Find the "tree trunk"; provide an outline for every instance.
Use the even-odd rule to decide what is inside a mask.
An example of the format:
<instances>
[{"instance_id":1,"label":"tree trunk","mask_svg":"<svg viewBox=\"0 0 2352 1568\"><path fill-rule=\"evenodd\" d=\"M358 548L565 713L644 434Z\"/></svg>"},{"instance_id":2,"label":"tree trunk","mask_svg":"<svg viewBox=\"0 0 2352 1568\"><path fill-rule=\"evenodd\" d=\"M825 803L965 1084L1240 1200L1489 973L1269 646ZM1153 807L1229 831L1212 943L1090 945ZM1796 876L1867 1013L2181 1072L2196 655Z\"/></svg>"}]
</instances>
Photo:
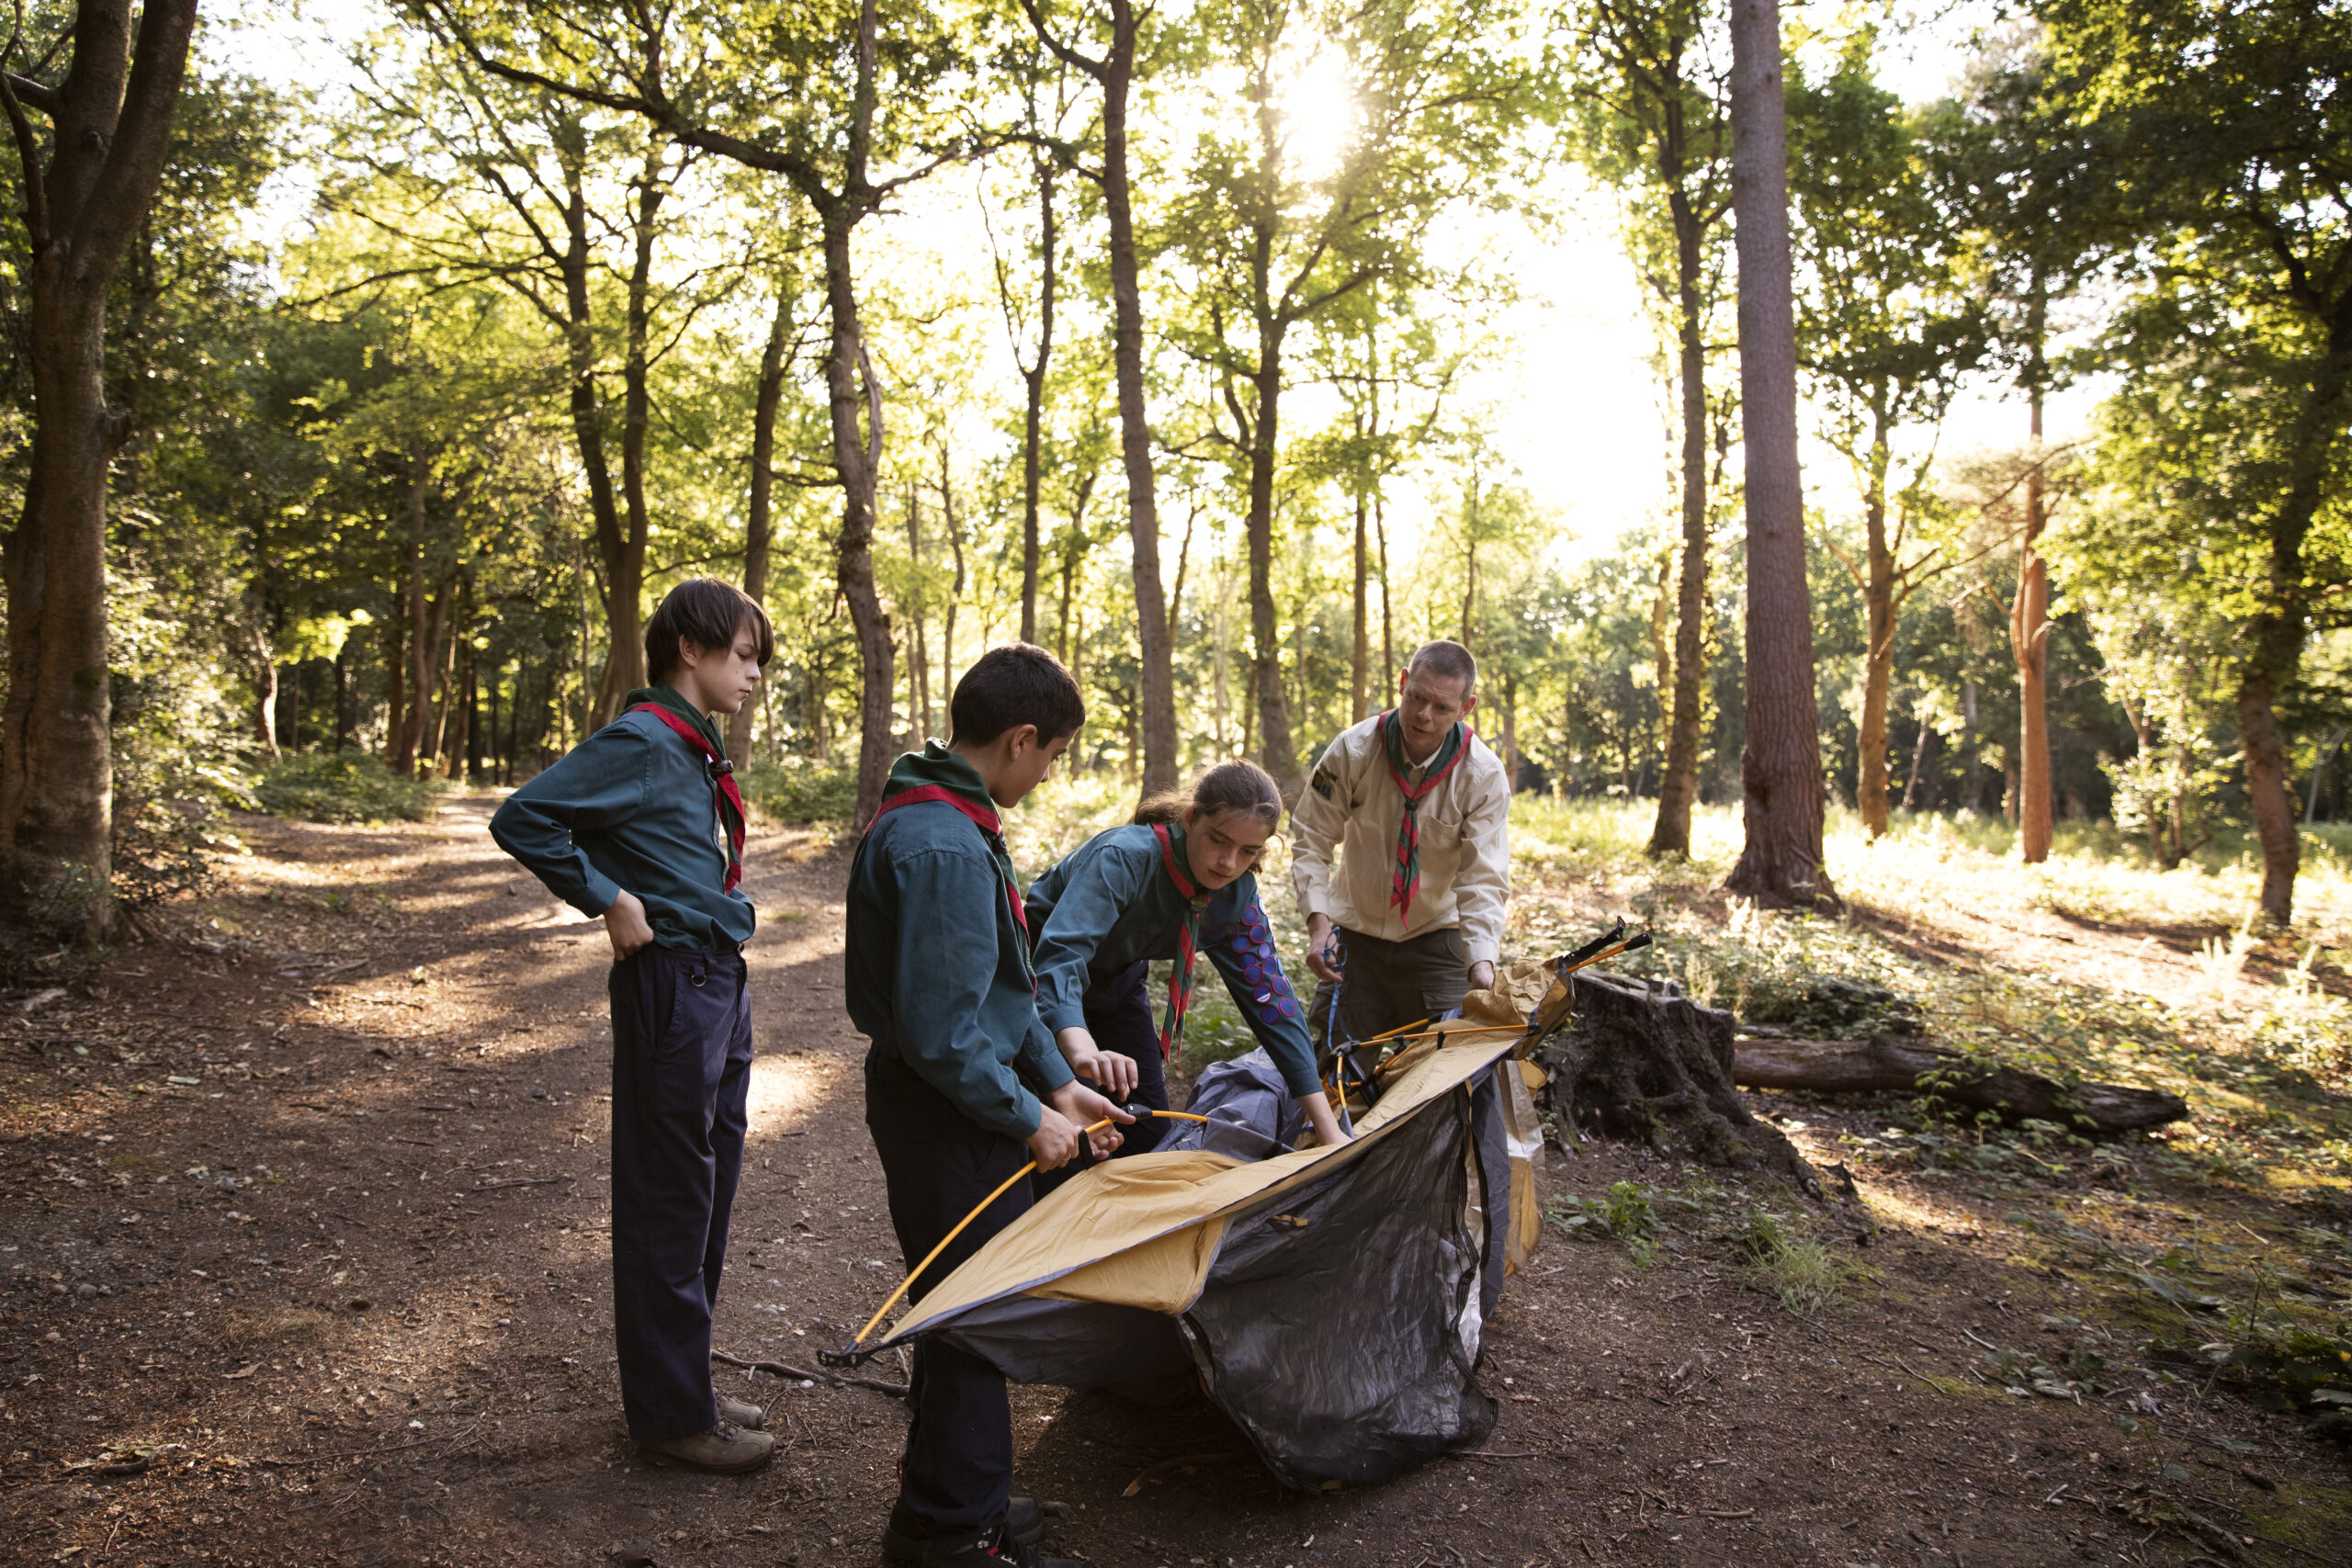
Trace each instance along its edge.
<instances>
[{"instance_id":1,"label":"tree trunk","mask_svg":"<svg viewBox=\"0 0 2352 1568\"><path fill-rule=\"evenodd\" d=\"M392 759L392 771L401 777L416 774L430 707L435 648L429 629L425 567L426 502L432 481L429 457L422 441L413 439L409 447L408 531L404 545L407 580L404 599L407 699Z\"/></svg>"},{"instance_id":2,"label":"tree trunk","mask_svg":"<svg viewBox=\"0 0 2352 1568\"><path fill-rule=\"evenodd\" d=\"M2049 588L2046 564L2037 550L2046 519L2042 478L2043 393L2040 376L2034 376L2030 397L2032 466L2026 479L2026 520L2020 555L2020 578L2012 609L2010 633L2013 655L2018 670L2021 718L2017 814L2022 858L2029 865L2045 862L2052 838L2052 803L2046 715L2046 671ZM2038 367L2041 358L2040 325L2041 289L2036 279L2033 358Z\"/></svg>"},{"instance_id":3,"label":"tree trunk","mask_svg":"<svg viewBox=\"0 0 2352 1568\"><path fill-rule=\"evenodd\" d=\"M1732 0L1734 156L1733 160L1747 536L1746 744L1742 761L1745 847L1724 886L1769 906L1835 906L1838 901L1823 861L1824 801L1796 421L1795 357L1786 191L1784 94L1777 0Z\"/></svg>"},{"instance_id":4,"label":"tree trunk","mask_svg":"<svg viewBox=\"0 0 2352 1568\"><path fill-rule=\"evenodd\" d=\"M1283 332L1277 324L1261 327L1259 365L1252 379L1254 401L1250 454L1250 491L1246 525L1250 561L1253 688L1256 698L1261 760L1287 799L1295 799L1301 780L1290 728L1289 699L1282 682L1278 615L1272 585L1273 489L1276 462Z\"/></svg>"},{"instance_id":5,"label":"tree trunk","mask_svg":"<svg viewBox=\"0 0 2352 1568\"><path fill-rule=\"evenodd\" d=\"M281 752L278 738L277 710L280 699L279 671L271 641L265 629L254 633L254 648L256 694L254 716L255 738L267 759L273 762L280 760Z\"/></svg>"},{"instance_id":6,"label":"tree trunk","mask_svg":"<svg viewBox=\"0 0 2352 1568\"><path fill-rule=\"evenodd\" d=\"M1884 417L1881 416L1874 430L1864 508L1866 564L1864 585L1866 632L1863 707L1860 727L1857 795L1858 811L1872 841L1883 836L1888 827L1888 727L1895 626L1899 607L1895 565L1888 542L1886 522L1886 476L1889 459Z\"/></svg>"},{"instance_id":7,"label":"tree trunk","mask_svg":"<svg viewBox=\"0 0 2352 1568\"><path fill-rule=\"evenodd\" d=\"M50 163L40 167L38 139L14 90L4 95L20 161L23 213L31 258L28 333L33 446L20 517L0 547L0 576L6 589L7 694L0 717L0 887L7 922L94 944L112 932L110 686L106 596L107 497L110 464L130 434L129 416L107 408L105 392L106 308L114 278L149 210L164 168L195 18L195 0L145 0L133 38L130 0L84 0L74 10L72 66L55 95Z\"/></svg>"},{"instance_id":8,"label":"tree trunk","mask_svg":"<svg viewBox=\"0 0 2352 1568\"><path fill-rule=\"evenodd\" d=\"M1380 681L1374 683L1374 700L1385 700L1385 694L1393 687L1401 672L1395 652L1389 577L1389 562L1385 528L1384 498L1375 494L1373 511L1378 553L1378 567L1382 616L1382 637L1384 670Z\"/></svg>"},{"instance_id":9,"label":"tree trunk","mask_svg":"<svg viewBox=\"0 0 2352 1568\"><path fill-rule=\"evenodd\" d=\"M1961 1054L1915 1043L1884 1039L1824 1042L1772 1038L1738 1041L1731 1073L1741 1087L1828 1093L1917 1093L1971 1111L1994 1112L2010 1124L2035 1118L2085 1132L2109 1135L2158 1126L2186 1118L2188 1110L2182 1099L2164 1091L2094 1083L2069 1086L2013 1069L1983 1067Z\"/></svg>"},{"instance_id":10,"label":"tree trunk","mask_svg":"<svg viewBox=\"0 0 2352 1568\"><path fill-rule=\"evenodd\" d=\"M926 621L922 613L922 546L918 486L910 478L907 489L907 526L910 555L910 590L907 604L910 681L910 750L920 750L924 739L933 733L931 719L931 694L926 642Z\"/></svg>"},{"instance_id":11,"label":"tree trunk","mask_svg":"<svg viewBox=\"0 0 2352 1568\"><path fill-rule=\"evenodd\" d=\"M939 449L940 474L939 484L944 525L952 547L955 570L953 584L944 620L940 688L948 730L952 731L952 704L956 674L954 653L958 606L967 583L963 536L954 508L949 449L944 439Z\"/></svg>"},{"instance_id":12,"label":"tree trunk","mask_svg":"<svg viewBox=\"0 0 2352 1568\"><path fill-rule=\"evenodd\" d=\"M1178 784L1178 729L1172 671L1172 637L1161 586L1159 548L1159 528L1144 369L1146 346L1140 299L1139 265L1132 213L1127 125L1128 103L1134 71L1137 22L1132 0L1111 0L1113 35L1101 79L1104 95L1104 197L1108 220L1114 328L1114 348L1123 461L1128 485L1134 583L1137 617L1143 766L1140 791L1147 797Z\"/></svg>"},{"instance_id":13,"label":"tree trunk","mask_svg":"<svg viewBox=\"0 0 2352 1568\"><path fill-rule=\"evenodd\" d=\"M650 141L636 187L637 200L632 221L633 254L627 296L622 438L622 494L628 532L605 562L610 641L594 720L599 726L619 714L629 692L647 684L642 597L650 521L646 487L646 446L650 423L649 336L657 215L666 195L661 177L664 142Z\"/></svg>"},{"instance_id":14,"label":"tree trunk","mask_svg":"<svg viewBox=\"0 0 2352 1568\"><path fill-rule=\"evenodd\" d=\"M1911 761L1901 805L1906 811L1917 810L1920 803L1920 784L1933 730L1926 716L1923 699L1915 711L1917 728Z\"/></svg>"},{"instance_id":15,"label":"tree trunk","mask_svg":"<svg viewBox=\"0 0 2352 1568\"><path fill-rule=\"evenodd\" d=\"M347 749L351 736L352 725L349 660L350 641L347 635L340 646L333 662L334 716L334 750L338 755Z\"/></svg>"},{"instance_id":16,"label":"tree trunk","mask_svg":"<svg viewBox=\"0 0 2352 1568\"><path fill-rule=\"evenodd\" d=\"M789 276L779 282L777 304L762 357L756 390L746 519L743 591L755 603L764 605L772 541L772 502L775 431L786 376L786 353L791 339L793 290ZM726 740L729 757L741 761L749 756L753 714L748 702L729 720Z\"/></svg>"},{"instance_id":17,"label":"tree trunk","mask_svg":"<svg viewBox=\"0 0 2352 1568\"><path fill-rule=\"evenodd\" d=\"M876 592L872 558L876 479L884 446L879 398L864 344L852 263L851 238L855 214L846 202L831 204L822 215L831 334L825 368L834 463L843 489L843 513L837 547L837 585L849 608L861 660L860 732L855 823L861 829L878 807L891 757L894 670L892 627ZM873 0L867 0L864 50L872 49Z\"/></svg>"},{"instance_id":18,"label":"tree trunk","mask_svg":"<svg viewBox=\"0 0 2352 1568\"><path fill-rule=\"evenodd\" d=\"M379 652L386 669L387 713L384 739L384 761L397 773L399 749L406 726L406 637L405 586L397 591L402 609L383 618Z\"/></svg>"},{"instance_id":19,"label":"tree trunk","mask_svg":"<svg viewBox=\"0 0 2352 1568\"><path fill-rule=\"evenodd\" d=\"M1644 1143L1668 1157L1777 1175L1817 1199L1819 1179L1783 1133L1750 1114L1734 1085L1734 1016L1655 991L1643 980L1589 972L1573 976L1573 1009L1564 1032L1535 1055L1549 1077L1544 1092L1562 1129Z\"/></svg>"},{"instance_id":20,"label":"tree trunk","mask_svg":"<svg viewBox=\"0 0 2352 1568\"><path fill-rule=\"evenodd\" d=\"M628 550L605 448L604 412L597 386L598 363L591 285L592 254L585 194L584 144L559 139L558 145L564 154L566 247L560 265L565 287L566 347L570 417L588 492L594 543L604 571L599 581L616 648L636 641L620 637L620 596L616 593L616 572L624 569ZM609 687L612 671L609 660L604 682L582 713L586 729L594 729L610 713L602 711L603 687ZM633 624L638 599L634 589L628 596L627 618ZM584 682L586 623L583 606L582 630Z\"/></svg>"},{"instance_id":21,"label":"tree trunk","mask_svg":"<svg viewBox=\"0 0 2352 1568\"><path fill-rule=\"evenodd\" d=\"M1021 367L1025 390L1023 465L1023 482L1022 624L1020 641L1036 643L1036 597L1042 561L1040 511L1043 415L1046 398L1057 294L1057 228L1055 206L1055 165L1043 156L1036 161L1040 221L1039 333L1035 365Z\"/></svg>"},{"instance_id":22,"label":"tree trunk","mask_svg":"<svg viewBox=\"0 0 2352 1568\"><path fill-rule=\"evenodd\" d=\"M1361 491L1355 498L1352 563L1352 617L1351 724L1360 723L1370 715L1367 681L1369 655L1368 591L1369 568L1368 502Z\"/></svg>"}]
</instances>

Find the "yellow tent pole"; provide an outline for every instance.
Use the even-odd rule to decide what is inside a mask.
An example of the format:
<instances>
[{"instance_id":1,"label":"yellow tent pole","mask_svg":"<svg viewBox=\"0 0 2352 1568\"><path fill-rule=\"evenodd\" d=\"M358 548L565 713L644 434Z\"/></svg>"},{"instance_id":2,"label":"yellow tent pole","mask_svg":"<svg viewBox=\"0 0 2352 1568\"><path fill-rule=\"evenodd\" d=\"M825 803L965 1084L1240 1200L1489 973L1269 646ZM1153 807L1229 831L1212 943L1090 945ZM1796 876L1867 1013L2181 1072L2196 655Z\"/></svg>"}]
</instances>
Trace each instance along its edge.
<instances>
[{"instance_id":1,"label":"yellow tent pole","mask_svg":"<svg viewBox=\"0 0 2352 1568\"><path fill-rule=\"evenodd\" d=\"M889 1311L897 1304L928 1267L960 1234L1011 1187L1035 1169L1036 1162L1033 1159L1016 1171L964 1217L910 1272L854 1337L852 1348L861 1346ZM1147 1109L1141 1113L1158 1117L1206 1122L1206 1115ZM1105 1118L1082 1129L1082 1135L1110 1125L1113 1119Z\"/></svg>"}]
</instances>

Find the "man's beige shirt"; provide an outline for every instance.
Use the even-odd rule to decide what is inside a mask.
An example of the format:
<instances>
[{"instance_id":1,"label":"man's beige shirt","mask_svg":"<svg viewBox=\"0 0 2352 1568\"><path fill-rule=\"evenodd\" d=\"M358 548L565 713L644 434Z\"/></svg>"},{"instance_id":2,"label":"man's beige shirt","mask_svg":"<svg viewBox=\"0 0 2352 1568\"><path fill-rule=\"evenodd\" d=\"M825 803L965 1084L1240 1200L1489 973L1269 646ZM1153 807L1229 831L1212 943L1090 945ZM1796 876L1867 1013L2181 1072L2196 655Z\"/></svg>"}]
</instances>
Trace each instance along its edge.
<instances>
[{"instance_id":1,"label":"man's beige shirt","mask_svg":"<svg viewBox=\"0 0 2352 1568\"><path fill-rule=\"evenodd\" d=\"M1502 761L1474 735L1467 755L1419 807L1420 883L1407 923L1390 902L1404 796L1387 769L1379 715L1343 730L1322 755L1293 815L1292 874L1303 915L1325 914L1341 928L1395 942L1452 925L1462 928L1471 963L1498 962L1509 883L1508 814L1510 794ZM1425 770L1412 769L1408 776L1418 783Z\"/></svg>"}]
</instances>

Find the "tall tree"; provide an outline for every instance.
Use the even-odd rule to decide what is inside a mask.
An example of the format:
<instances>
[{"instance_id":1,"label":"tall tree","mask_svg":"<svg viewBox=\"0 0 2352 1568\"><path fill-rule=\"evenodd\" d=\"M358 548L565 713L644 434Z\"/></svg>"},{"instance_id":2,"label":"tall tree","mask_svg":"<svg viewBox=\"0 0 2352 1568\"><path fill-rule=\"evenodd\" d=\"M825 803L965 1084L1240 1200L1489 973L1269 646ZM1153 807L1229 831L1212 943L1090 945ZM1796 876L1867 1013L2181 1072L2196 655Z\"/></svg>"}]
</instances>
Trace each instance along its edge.
<instances>
[{"instance_id":1,"label":"tall tree","mask_svg":"<svg viewBox=\"0 0 2352 1568\"><path fill-rule=\"evenodd\" d=\"M1708 48L1715 12L1708 0L1587 0L1575 17L1578 73L1570 83L1583 158L1598 174L1627 193L1626 228L1637 265L1671 337L1679 387L1681 543L1675 596L1675 635L1660 690L1668 692L1667 754L1648 853L1688 857L1703 727L1710 535L1708 330L1724 289L1722 224L1730 206L1729 79Z\"/></svg>"},{"instance_id":2,"label":"tall tree","mask_svg":"<svg viewBox=\"0 0 2352 1568\"><path fill-rule=\"evenodd\" d=\"M2044 537L2052 523L2045 468L2059 456L2046 446L2045 400L2070 377L2068 358L2051 353L2052 315L2126 237L2098 125L2072 123L2052 90L2048 61L2038 30L2020 29L1993 38L1958 97L1932 106L1922 125L1943 206L1968 218L1976 231L1974 261L1995 350L2026 396L2029 436L2019 530L2020 576L2009 607L2008 637L2019 691L2019 732L2017 743L2020 852L2028 864L2046 860L2053 830L2047 682L2052 589Z\"/></svg>"},{"instance_id":3,"label":"tall tree","mask_svg":"<svg viewBox=\"0 0 2352 1568\"><path fill-rule=\"evenodd\" d=\"M2103 172L2133 243L2121 255L2146 281L2115 333L2126 385L2112 409L2101 465L2139 502L2149 545L2169 542L2174 564L2142 580L2177 586L2184 573L2222 597L2237 626L2234 706L2249 802L2263 858L2262 914L2273 923L2290 923L2300 851L2283 707L2293 700L2314 618L2340 615L2352 545L2346 519L2347 426L2352 426L2352 201L2346 197L2346 80L2352 80L2352 15L2315 0L2248 7L2138 7L2112 0L2055 0L2043 10L2052 62L2051 93L2075 125L2096 129L2111 154ZM2109 539L2153 570L2146 547Z\"/></svg>"},{"instance_id":4,"label":"tall tree","mask_svg":"<svg viewBox=\"0 0 2352 1568\"><path fill-rule=\"evenodd\" d=\"M1220 432L1244 478L1254 694L1261 760L1291 794L1302 782L1282 666L1282 641L1272 579L1282 400L1290 384L1291 333L1384 276L1412 276L1428 227L1443 209L1502 175L1515 128L1529 110L1525 67L1510 53L1508 20L1489 0L1463 0L1427 8L1395 0L1325 12L1271 0L1227 0L1199 17L1204 47L1236 63L1249 115L1237 134L1213 124L1196 141L1192 182L1170 222L1194 277L1196 315L1177 334L1185 351L1208 368L1230 427ZM1303 156L1303 109L1291 96L1315 70L1345 82L1350 107L1316 101L1317 115L1351 114L1352 124L1311 128L1329 146L1328 168Z\"/></svg>"},{"instance_id":5,"label":"tall tree","mask_svg":"<svg viewBox=\"0 0 2352 1568\"><path fill-rule=\"evenodd\" d=\"M1865 30L1849 42L1833 72L1819 84L1793 83L1788 97L1795 152L1792 163L1804 285L1798 298L1798 352L1822 413L1821 434L1852 468L1860 494L1864 540L1860 562L1830 545L1863 595L1866 626L1856 789L1857 808L1873 840L1886 832L1889 818L1888 727L1898 616L1918 586L1957 564L1943 540L1920 536L1939 520L1928 483L1942 421L1965 376L1984 357L1984 310L1963 250L1964 212L1940 203L1913 119L1871 76L1871 34Z\"/></svg>"},{"instance_id":6,"label":"tall tree","mask_svg":"<svg viewBox=\"0 0 2352 1568\"><path fill-rule=\"evenodd\" d=\"M1055 29L1046 0L1021 0L1035 30L1058 60L1093 78L1102 93L1102 148L1099 178L1109 224L1108 263L1113 293L1114 372L1121 423L1121 453L1126 479L1140 666L1138 678L1144 749L1142 790L1146 796L1176 786L1178 749L1170 619L1160 580L1159 516L1146 383L1139 251L1135 229L1128 127L1140 29L1152 12L1127 0L1110 0L1098 11L1089 8L1089 22L1102 52L1090 56Z\"/></svg>"},{"instance_id":7,"label":"tall tree","mask_svg":"<svg viewBox=\"0 0 2352 1568\"><path fill-rule=\"evenodd\" d=\"M873 545L884 443L884 399L864 326L853 246L854 232L896 193L976 149L943 96L963 57L941 33L947 21L927 7L894 3L887 51L880 0L786 12L748 0L707 0L659 10L633 7L616 17L591 15L559 0L525 0L502 7L485 0L408 0L431 14L483 68L507 80L641 117L672 140L783 178L817 219L831 333L824 361L832 464L844 498L836 547L836 582L854 626L860 659L860 741L855 819L863 824L878 806L892 750L893 632L875 582ZM901 174L878 176L876 164L903 154L912 162Z\"/></svg>"},{"instance_id":8,"label":"tall tree","mask_svg":"<svg viewBox=\"0 0 2352 1568\"><path fill-rule=\"evenodd\" d=\"M1777 0L1731 0L1733 168L1747 515L1746 739L1742 758L1744 845L1725 887L1769 906L1836 904L1824 860L1824 799L1796 412L1796 367L1788 213L1784 83Z\"/></svg>"},{"instance_id":9,"label":"tall tree","mask_svg":"<svg viewBox=\"0 0 2352 1568\"><path fill-rule=\"evenodd\" d=\"M28 267L33 447L23 512L0 546L7 597L8 691L0 720L0 886L17 920L49 925L85 942L102 939L113 926L111 882L112 788L106 570L108 468L131 433L127 417L108 404L105 381L108 297L162 181L194 26L196 0L145 0L134 27L130 0L81 0L64 35L36 51L17 27L0 58L0 93L18 154Z\"/></svg>"}]
</instances>

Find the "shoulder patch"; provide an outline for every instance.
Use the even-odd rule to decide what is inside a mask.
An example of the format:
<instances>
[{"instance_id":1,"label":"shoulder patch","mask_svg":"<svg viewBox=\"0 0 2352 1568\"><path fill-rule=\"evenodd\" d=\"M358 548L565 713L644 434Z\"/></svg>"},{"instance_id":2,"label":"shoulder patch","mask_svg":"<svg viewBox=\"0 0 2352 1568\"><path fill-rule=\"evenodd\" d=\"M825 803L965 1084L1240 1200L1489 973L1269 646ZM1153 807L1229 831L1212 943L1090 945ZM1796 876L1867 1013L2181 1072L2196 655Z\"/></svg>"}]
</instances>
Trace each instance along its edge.
<instances>
[{"instance_id":1,"label":"shoulder patch","mask_svg":"<svg viewBox=\"0 0 2352 1568\"><path fill-rule=\"evenodd\" d=\"M1328 766L1318 764L1312 776L1310 785L1318 795L1327 800L1332 799L1337 784L1337 780Z\"/></svg>"}]
</instances>

